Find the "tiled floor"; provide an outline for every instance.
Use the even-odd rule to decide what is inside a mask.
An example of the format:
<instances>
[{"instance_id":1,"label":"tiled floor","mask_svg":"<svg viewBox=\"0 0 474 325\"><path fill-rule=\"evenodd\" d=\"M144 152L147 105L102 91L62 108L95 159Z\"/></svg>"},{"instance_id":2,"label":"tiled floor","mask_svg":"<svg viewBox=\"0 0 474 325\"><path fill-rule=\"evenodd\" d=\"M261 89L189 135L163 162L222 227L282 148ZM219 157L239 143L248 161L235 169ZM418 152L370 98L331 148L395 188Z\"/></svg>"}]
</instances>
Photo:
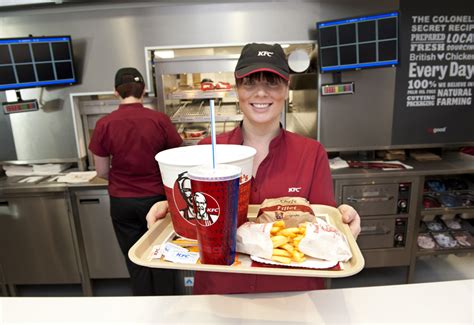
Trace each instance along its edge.
<instances>
[{"instance_id":1,"label":"tiled floor","mask_svg":"<svg viewBox=\"0 0 474 325\"><path fill-rule=\"evenodd\" d=\"M474 279L474 254L469 254L462 256L451 255L431 256L420 257L417 262L415 277L415 283L468 279ZM336 279L332 281L332 288L338 288L404 284L406 280L407 267L393 267L391 268L379 268L365 269L360 273L354 276L348 278ZM32 297L41 296L82 296L81 285L41 285L39 286L17 286L17 292L18 296L28 296ZM117 280L94 280L93 285L94 295L99 296L124 296L131 295L131 290L127 279L119 279Z\"/></svg>"}]
</instances>

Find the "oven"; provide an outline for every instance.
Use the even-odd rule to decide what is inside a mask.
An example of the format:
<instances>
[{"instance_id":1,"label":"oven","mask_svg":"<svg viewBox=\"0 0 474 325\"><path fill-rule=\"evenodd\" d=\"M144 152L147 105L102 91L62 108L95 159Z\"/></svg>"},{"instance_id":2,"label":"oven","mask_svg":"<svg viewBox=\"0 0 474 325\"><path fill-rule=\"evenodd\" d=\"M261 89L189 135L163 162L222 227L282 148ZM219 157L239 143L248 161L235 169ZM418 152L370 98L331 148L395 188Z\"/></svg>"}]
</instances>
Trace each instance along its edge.
<instances>
[{"instance_id":1,"label":"oven","mask_svg":"<svg viewBox=\"0 0 474 325\"><path fill-rule=\"evenodd\" d=\"M418 178L394 177L395 178L375 178L340 180L336 180L335 189L338 204L347 204L353 206L358 212L361 218L361 232L357 240L366 261L366 267L407 266L410 262L410 254L414 231L416 212L416 196L419 189Z\"/></svg>"}]
</instances>

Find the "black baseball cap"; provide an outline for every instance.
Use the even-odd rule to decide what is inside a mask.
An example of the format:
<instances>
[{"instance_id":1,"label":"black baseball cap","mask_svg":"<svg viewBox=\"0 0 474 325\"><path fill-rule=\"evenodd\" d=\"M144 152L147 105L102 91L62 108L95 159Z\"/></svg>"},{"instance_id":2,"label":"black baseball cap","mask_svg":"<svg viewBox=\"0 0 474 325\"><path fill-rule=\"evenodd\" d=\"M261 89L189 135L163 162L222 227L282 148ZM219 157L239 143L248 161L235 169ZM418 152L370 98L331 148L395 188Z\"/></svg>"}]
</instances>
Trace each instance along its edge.
<instances>
[{"instance_id":1,"label":"black baseball cap","mask_svg":"<svg viewBox=\"0 0 474 325\"><path fill-rule=\"evenodd\" d=\"M265 71L271 72L278 75L285 80L289 80L289 68L287 59L282 47L278 44L272 44L274 45L267 44L251 43L244 46L243 48L235 70L235 77L238 79L242 78L256 72Z\"/></svg>"},{"instance_id":2,"label":"black baseball cap","mask_svg":"<svg viewBox=\"0 0 474 325\"><path fill-rule=\"evenodd\" d=\"M144 80L140 72L136 69L132 67L126 67L120 69L116 72L115 79L115 88L116 88L121 85L134 82L139 83L144 83Z\"/></svg>"}]
</instances>

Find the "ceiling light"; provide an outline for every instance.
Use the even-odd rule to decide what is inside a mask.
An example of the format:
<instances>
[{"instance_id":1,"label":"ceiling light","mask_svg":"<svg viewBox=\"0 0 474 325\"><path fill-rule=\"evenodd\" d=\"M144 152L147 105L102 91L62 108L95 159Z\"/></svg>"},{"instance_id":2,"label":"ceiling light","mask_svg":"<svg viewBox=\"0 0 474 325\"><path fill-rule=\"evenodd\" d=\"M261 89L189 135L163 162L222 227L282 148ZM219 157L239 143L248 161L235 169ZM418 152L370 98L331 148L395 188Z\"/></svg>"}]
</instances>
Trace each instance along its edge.
<instances>
[{"instance_id":1,"label":"ceiling light","mask_svg":"<svg viewBox=\"0 0 474 325\"><path fill-rule=\"evenodd\" d=\"M164 59L168 59L173 58L175 57L174 52L173 50L157 50L159 51L154 51L155 57Z\"/></svg>"}]
</instances>

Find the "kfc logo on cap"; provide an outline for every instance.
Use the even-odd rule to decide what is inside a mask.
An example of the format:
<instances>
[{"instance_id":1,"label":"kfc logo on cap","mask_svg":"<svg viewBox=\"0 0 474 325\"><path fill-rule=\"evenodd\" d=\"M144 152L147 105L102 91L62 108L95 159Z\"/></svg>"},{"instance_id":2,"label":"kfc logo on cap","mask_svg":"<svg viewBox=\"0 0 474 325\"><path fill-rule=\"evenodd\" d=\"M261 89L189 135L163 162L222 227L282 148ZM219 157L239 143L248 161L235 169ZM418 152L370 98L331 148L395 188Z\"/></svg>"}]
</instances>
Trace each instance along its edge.
<instances>
[{"instance_id":1,"label":"kfc logo on cap","mask_svg":"<svg viewBox=\"0 0 474 325\"><path fill-rule=\"evenodd\" d=\"M265 51L258 51L258 52L257 56L261 56L272 57L274 53L275 52Z\"/></svg>"}]
</instances>

